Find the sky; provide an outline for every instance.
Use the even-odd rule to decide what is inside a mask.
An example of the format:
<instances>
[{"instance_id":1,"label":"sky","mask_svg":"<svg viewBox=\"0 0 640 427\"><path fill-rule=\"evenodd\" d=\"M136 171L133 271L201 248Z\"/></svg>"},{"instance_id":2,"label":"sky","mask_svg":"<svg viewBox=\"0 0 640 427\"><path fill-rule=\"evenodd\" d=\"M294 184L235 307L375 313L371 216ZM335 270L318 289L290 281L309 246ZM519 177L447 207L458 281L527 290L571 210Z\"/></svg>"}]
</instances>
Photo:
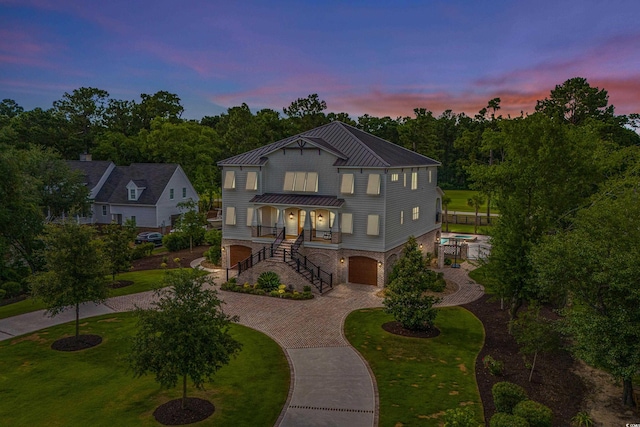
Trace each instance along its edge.
<instances>
[{"instance_id":1,"label":"sky","mask_svg":"<svg viewBox=\"0 0 640 427\"><path fill-rule=\"evenodd\" d=\"M533 111L537 100L546 98L554 87L573 77L585 77L591 86L607 90L616 114L640 113L640 0L542 0L354 1L113 0L0 0L0 99L12 99L27 110L51 107L54 101L80 87L94 87L108 91L111 98L140 101L140 93L152 94L162 90L178 94L185 109L183 118L194 119L216 115L245 102L254 111L267 107L280 112L294 100L316 93L328 104L327 112L347 112L354 119L362 115L399 117L412 116L414 108L425 108L437 115L448 109L473 116L493 98L501 98L501 114L515 116Z\"/></svg>"}]
</instances>

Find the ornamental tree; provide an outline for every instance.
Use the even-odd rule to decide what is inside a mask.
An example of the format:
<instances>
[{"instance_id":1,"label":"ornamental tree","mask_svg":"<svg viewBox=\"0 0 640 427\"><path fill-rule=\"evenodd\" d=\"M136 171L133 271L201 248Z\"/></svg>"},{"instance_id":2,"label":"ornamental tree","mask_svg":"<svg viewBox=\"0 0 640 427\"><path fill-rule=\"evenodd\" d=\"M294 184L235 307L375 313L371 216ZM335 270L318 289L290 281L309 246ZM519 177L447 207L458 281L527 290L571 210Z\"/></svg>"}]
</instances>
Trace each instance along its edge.
<instances>
[{"instance_id":1,"label":"ornamental tree","mask_svg":"<svg viewBox=\"0 0 640 427\"><path fill-rule=\"evenodd\" d=\"M183 389L182 408L186 408L187 398L187 378L190 378L196 388L202 389L205 382L211 381L215 373L240 351L242 345L229 334L230 323L236 321L238 317L230 317L223 312L222 303L214 289L205 289L203 285L211 285L213 280L195 269L180 269L168 271L164 279L164 287L156 291L158 300L151 309L137 309L138 323L138 331L133 340L133 345L129 360L132 369L136 377L151 373L155 374L155 380L164 387L174 388L181 379Z\"/></svg>"},{"instance_id":2,"label":"ornamental tree","mask_svg":"<svg viewBox=\"0 0 640 427\"><path fill-rule=\"evenodd\" d=\"M72 221L67 221L60 224L47 224L43 238L45 246L44 255L47 271L32 276L30 280L32 296L39 298L46 304L48 314L55 316L70 307L75 307L76 322L75 335L77 340L79 336L79 305L85 302L101 303L108 297L108 288L105 279L108 270L106 261L102 250L103 242L95 238L95 229Z\"/></svg>"},{"instance_id":3,"label":"ornamental tree","mask_svg":"<svg viewBox=\"0 0 640 427\"><path fill-rule=\"evenodd\" d=\"M401 323L404 328L412 330L428 330L432 328L438 311L432 306L440 300L425 293L433 286L437 279L436 273L428 269L426 261L418 247L415 237L411 236L403 249L402 255L393 268L383 302L386 312L393 315L396 320Z\"/></svg>"}]
</instances>

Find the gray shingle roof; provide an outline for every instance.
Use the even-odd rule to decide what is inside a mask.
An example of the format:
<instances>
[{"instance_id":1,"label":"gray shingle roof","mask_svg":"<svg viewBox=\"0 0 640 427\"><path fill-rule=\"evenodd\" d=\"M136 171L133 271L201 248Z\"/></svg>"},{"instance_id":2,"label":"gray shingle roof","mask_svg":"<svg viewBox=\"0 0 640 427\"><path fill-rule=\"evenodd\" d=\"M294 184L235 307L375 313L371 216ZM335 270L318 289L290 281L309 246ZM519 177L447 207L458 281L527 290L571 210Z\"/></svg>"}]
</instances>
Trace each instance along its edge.
<instances>
[{"instance_id":1,"label":"gray shingle roof","mask_svg":"<svg viewBox=\"0 0 640 427\"><path fill-rule=\"evenodd\" d=\"M341 207L344 203L344 199L339 199L334 196L311 195L289 194L280 194L269 193L255 196L249 201L252 203L261 203L275 205L315 206L328 207Z\"/></svg>"},{"instance_id":2,"label":"gray shingle roof","mask_svg":"<svg viewBox=\"0 0 640 427\"><path fill-rule=\"evenodd\" d=\"M334 121L328 124L227 159L218 162L219 166L236 165L263 165L267 155L302 139L320 148L338 155L335 166L348 167L399 167L422 166L437 166L441 164L437 161L432 159L338 121Z\"/></svg>"},{"instance_id":3,"label":"gray shingle roof","mask_svg":"<svg viewBox=\"0 0 640 427\"><path fill-rule=\"evenodd\" d=\"M89 189L93 189L98 183L112 162L110 161L86 161L70 160L66 162L71 169L79 171L83 174L85 183Z\"/></svg>"},{"instance_id":4,"label":"gray shingle roof","mask_svg":"<svg viewBox=\"0 0 640 427\"><path fill-rule=\"evenodd\" d=\"M115 204L134 204L155 205L173 175L178 167L177 164L134 163L129 166L119 166L115 168L96 197L96 202L101 202ZM126 186L130 181L134 181L139 187L146 187L137 201L128 200L128 195L126 190Z\"/></svg>"}]
</instances>

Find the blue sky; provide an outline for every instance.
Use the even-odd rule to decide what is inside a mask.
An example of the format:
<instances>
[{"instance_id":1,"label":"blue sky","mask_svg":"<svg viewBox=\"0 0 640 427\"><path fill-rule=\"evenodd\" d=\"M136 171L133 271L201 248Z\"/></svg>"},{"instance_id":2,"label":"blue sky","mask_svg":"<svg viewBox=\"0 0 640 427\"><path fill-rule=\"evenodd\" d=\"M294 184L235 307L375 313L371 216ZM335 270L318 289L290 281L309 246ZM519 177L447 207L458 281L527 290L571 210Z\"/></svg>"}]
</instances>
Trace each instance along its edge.
<instances>
[{"instance_id":1,"label":"blue sky","mask_svg":"<svg viewBox=\"0 0 640 427\"><path fill-rule=\"evenodd\" d=\"M139 95L164 90L178 94L186 111L182 117L199 119L245 102L253 109L270 108L280 111L292 101L315 92L327 102L329 111L348 113L354 118L365 113L374 116L412 116L414 107L425 107L437 115L446 109L473 115L494 97L501 97L503 115L534 111L535 101L546 97L555 85L575 76L586 77L591 85L606 89L618 115L640 111L640 1L634 0L446 1L281 1L127 0L0 0L0 98L12 98L26 109L48 108L66 92L84 86L107 90L113 98L139 101Z\"/></svg>"}]
</instances>

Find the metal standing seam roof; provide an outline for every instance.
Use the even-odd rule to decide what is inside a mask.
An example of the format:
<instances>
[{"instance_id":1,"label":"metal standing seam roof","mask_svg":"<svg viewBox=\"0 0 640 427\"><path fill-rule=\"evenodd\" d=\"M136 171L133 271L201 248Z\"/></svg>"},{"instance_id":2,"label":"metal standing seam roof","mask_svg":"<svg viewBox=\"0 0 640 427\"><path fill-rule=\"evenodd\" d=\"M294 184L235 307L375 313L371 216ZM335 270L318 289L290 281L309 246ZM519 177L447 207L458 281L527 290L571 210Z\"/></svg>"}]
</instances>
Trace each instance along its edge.
<instances>
[{"instance_id":1,"label":"metal standing seam roof","mask_svg":"<svg viewBox=\"0 0 640 427\"><path fill-rule=\"evenodd\" d=\"M284 194L266 193L266 194L254 196L249 202L254 203L277 205L313 206L328 207L333 207L337 208L342 207L345 201L334 196L312 195L290 194Z\"/></svg>"},{"instance_id":2,"label":"metal standing seam roof","mask_svg":"<svg viewBox=\"0 0 640 427\"><path fill-rule=\"evenodd\" d=\"M297 140L304 139L317 147L333 153L338 157L334 166L349 167L401 167L440 166L439 162L341 122L335 121L328 124L247 152L218 162L219 166L232 165L260 165L265 163L268 154L288 146Z\"/></svg>"}]
</instances>

